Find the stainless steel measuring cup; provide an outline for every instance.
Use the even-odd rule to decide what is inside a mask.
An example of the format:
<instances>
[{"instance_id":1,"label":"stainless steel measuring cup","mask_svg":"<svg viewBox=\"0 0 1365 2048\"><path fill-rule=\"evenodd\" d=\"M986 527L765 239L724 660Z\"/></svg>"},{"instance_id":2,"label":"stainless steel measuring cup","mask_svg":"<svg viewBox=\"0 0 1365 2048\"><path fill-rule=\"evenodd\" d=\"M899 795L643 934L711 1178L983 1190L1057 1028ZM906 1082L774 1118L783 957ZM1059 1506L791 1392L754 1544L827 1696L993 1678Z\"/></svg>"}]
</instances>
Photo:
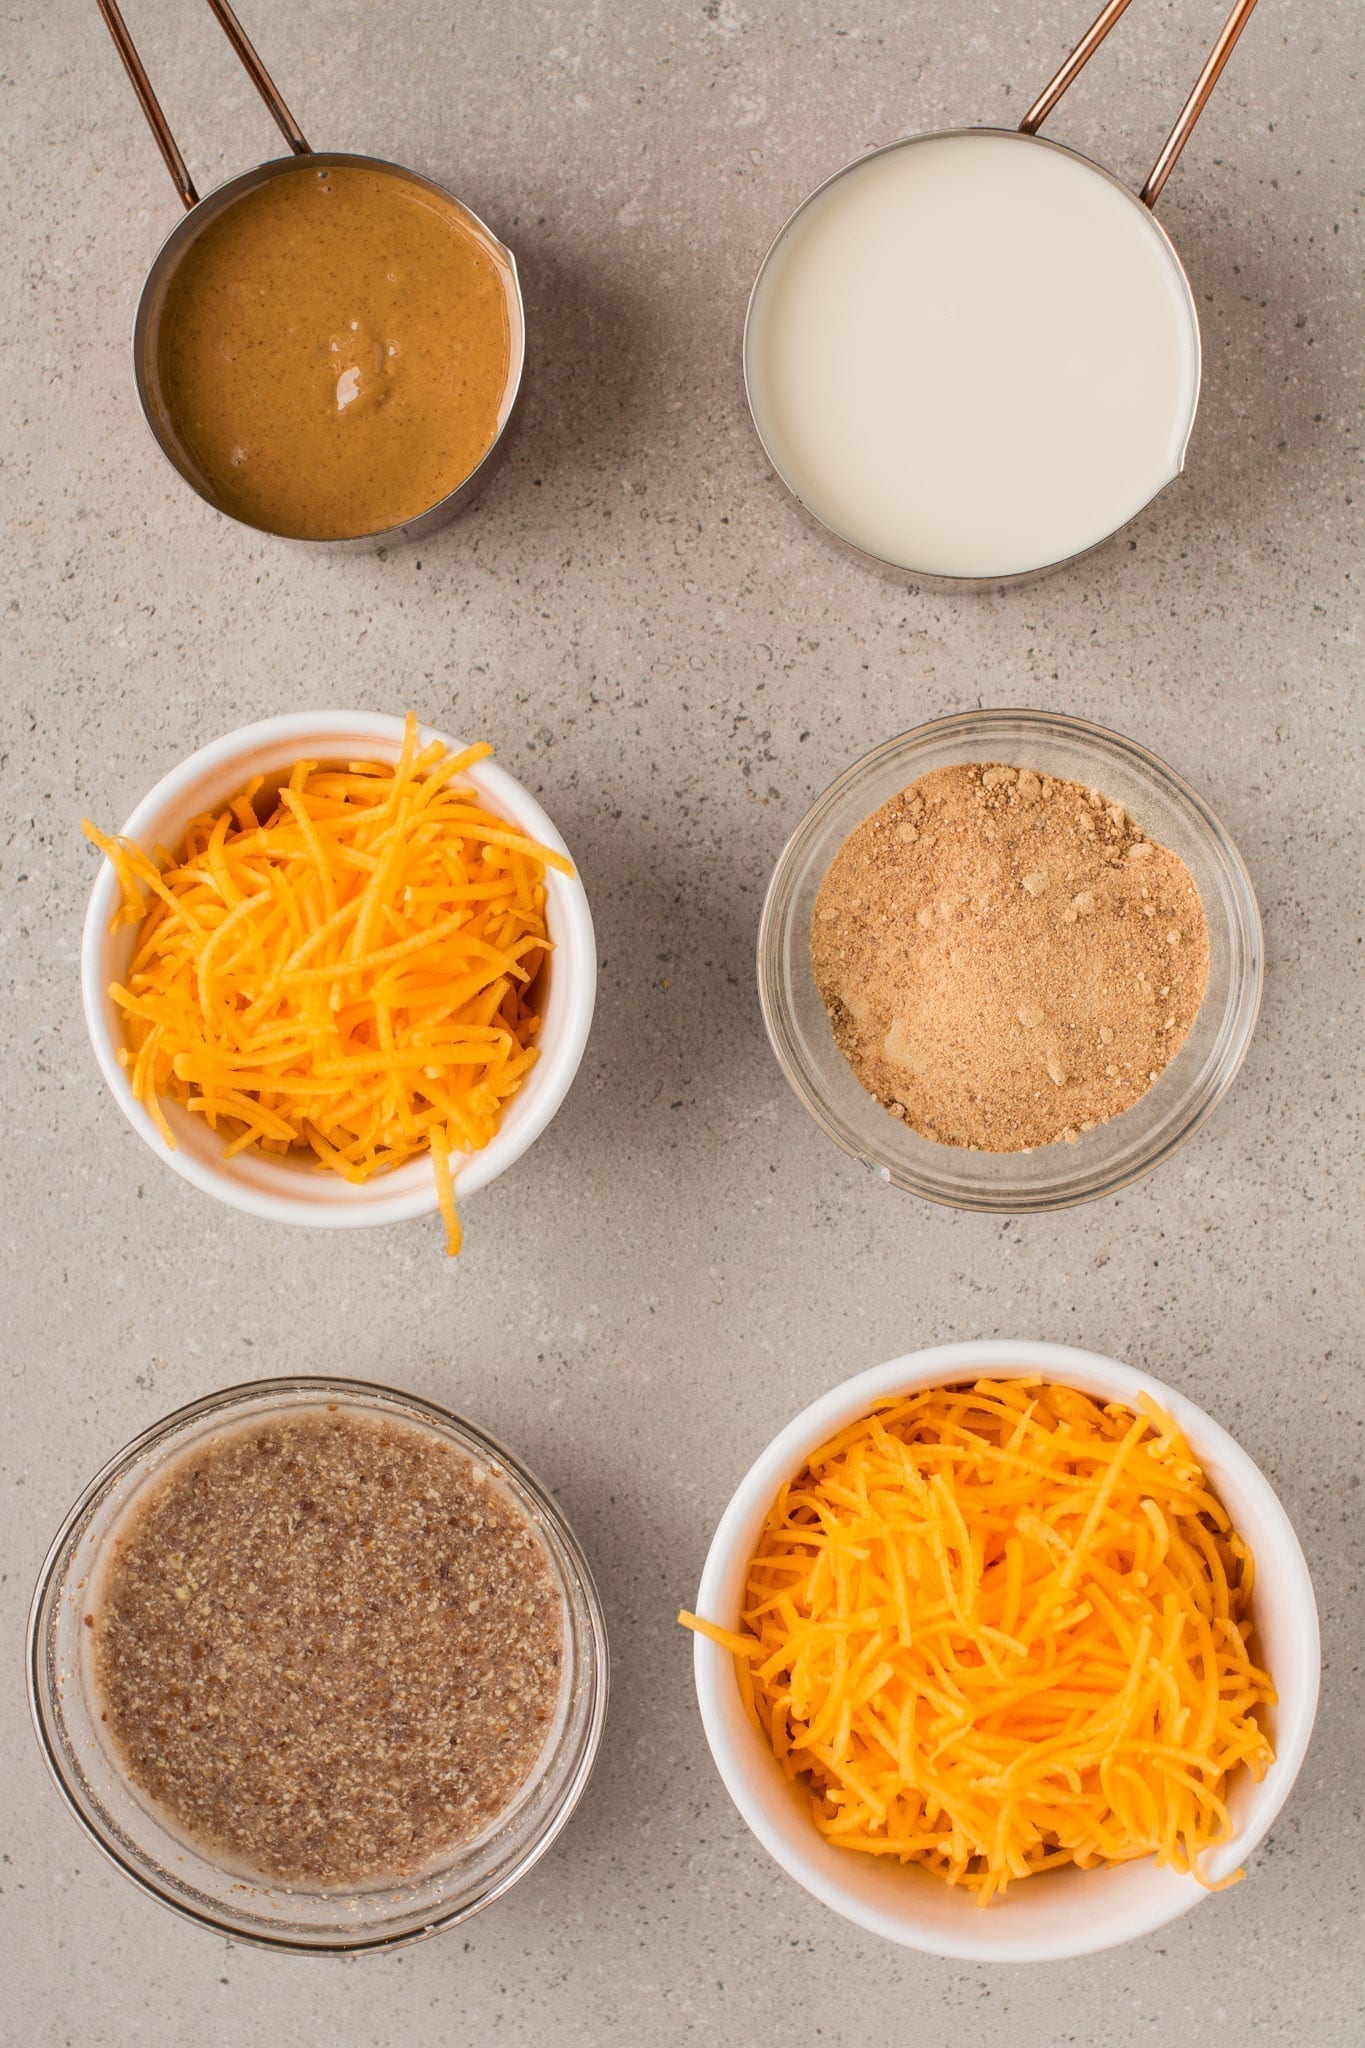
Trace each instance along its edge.
<instances>
[{"instance_id":1,"label":"stainless steel measuring cup","mask_svg":"<svg viewBox=\"0 0 1365 2048\"><path fill-rule=\"evenodd\" d=\"M1037 131L1125 10L1130 0L1109 1L1024 116L1017 129L980 128L907 138L854 160L818 187L791 215L767 251L750 296L744 332L744 381L754 425L774 471L815 521L865 558L927 583L949 587L992 587L1034 578L1081 556L1117 532L1180 473L1195 417L1200 379L1199 327L1193 294L1179 257L1152 210L1256 2L1237 0L1141 191L1136 193L1080 152L1044 138ZM996 138L1021 151L1053 151L1125 201L1152 256L1151 268L1182 304L1190 367L1188 396L1168 425L1173 462L1163 480L1085 543L1023 567L961 572L879 551L850 527L877 525L877 519L849 519L815 500L822 494L800 479L801 464L781 442L757 340L780 316L772 281L792 243L793 230L811 225L811 210L880 163L924 146L984 136ZM818 286L828 296L837 290L828 256L822 256L826 271L811 270L810 297ZM838 502L842 492L830 489L824 497ZM932 298L932 278L923 294L927 303Z\"/></svg>"},{"instance_id":2,"label":"stainless steel measuring cup","mask_svg":"<svg viewBox=\"0 0 1365 2048\"><path fill-rule=\"evenodd\" d=\"M486 479L505 446L506 433L520 390L525 362L525 314L515 256L476 214L446 189L406 167L368 155L313 151L226 0L206 0L293 154L259 164L200 198L115 0L97 1L186 212L162 243L145 280L136 311L133 340L135 382L144 417L163 454L194 491L227 517L238 517L220 504L181 444L160 396L157 364L161 325L175 278L187 254L210 225L245 194L294 169L292 158L305 157L320 170L341 165L396 173L434 195L462 221L494 257L504 291L510 346L508 374L498 409L495 439L471 473L453 490L403 524L361 536L298 542L306 546L371 548L398 540L419 538L439 526L467 504Z\"/></svg>"}]
</instances>

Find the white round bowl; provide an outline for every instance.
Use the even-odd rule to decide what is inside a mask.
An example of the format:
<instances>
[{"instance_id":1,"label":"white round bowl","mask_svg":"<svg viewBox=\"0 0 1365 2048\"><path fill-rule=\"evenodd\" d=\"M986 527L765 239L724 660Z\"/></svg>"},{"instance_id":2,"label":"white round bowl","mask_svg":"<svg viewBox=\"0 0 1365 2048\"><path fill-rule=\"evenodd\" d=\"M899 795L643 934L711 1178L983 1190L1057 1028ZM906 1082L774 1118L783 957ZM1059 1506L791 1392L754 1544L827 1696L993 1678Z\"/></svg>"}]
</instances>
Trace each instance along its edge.
<instances>
[{"instance_id":1,"label":"white round bowl","mask_svg":"<svg viewBox=\"0 0 1365 2048\"><path fill-rule=\"evenodd\" d=\"M107 989L126 974L136 935L133 927L109 930L121 893L107 860L95 881L84 925L81 955L82 1000L90 1037L105 1080L124 1114L158 1157L196 1187L248 1213L282 1223L344 1228L399 1222L432 1212L439 1206L431 1161L424 1154L357 1186L315 1168L308 1160L247 1150L228 1161L221 1156L226 1140L174 1101L161 1104L177 1140L170 1150L133 1090L116 1054L124 1041L123 1020ZM298 759L396 761L402 745L404 721L392 716L347 710L282 715L239 729L201 749L163 777L124 823L121 834L144 848L178 846L192 818L225 801L255 774L282 776ZM587 1041L595 1004L597 949L582 881L547 868L547 925L554 949L547 964L538 1060L505 1110L498 1131L485 1149L452 1161L460 1200L486 1186L520 1158L548 1125L572 1084ZM520 783L487 759L466 772L487 807L540 843L567 855L569 850L547 814ZM453 753L466 743L422 726L422 743L440 738Z\"/></svg>"},{"instance_id":2,"label":"white round bowl","mask_svg":"<svg viewBox=\"0 0 1365 2048\"><path fill-rule=\"evenodd\" d=\"M775 1494L821 1444L886 1397L989 1375L1043 1377L1131 1407L1144 1390L1173 1415L1255 1558L1253 1609L1261 1656L1279 1691L1278 1705L1265 1716L1276 1758L1259 1785L1241 1770L1229 1787L1235 1837L1206 1858L1207 1875L1221 1878L1242 1865L1268 1831L1295 1781L1310 1740L1318 1699L1320 1648L1312 1581L1293 1527L1266 1478L1227 1432L1185 1397L1142 1372L1080 1349L1046 1343L973 1341L924 1349L861 1373L814 1402L785 1427L749 1469L720 1520L704 1568L695 1611L723 1627L737 1629L748 1564ZM1093 1953L1150 1933L1209 1896L1195 1879L1146 1860L1085 1871L1066 1868L1022 1881L985 1909L929 1872L838 1848L824 1839L810 1821L807 1796L785 1778L766 1741L744 1712L730 1654L699 1634L694 1639L694 1672L704 1729L718 1770L742 1817L774 1860L816 1898L864 1929L904 1946L976 1962L1049 1961Z\"/></svg>"}]
</instances>

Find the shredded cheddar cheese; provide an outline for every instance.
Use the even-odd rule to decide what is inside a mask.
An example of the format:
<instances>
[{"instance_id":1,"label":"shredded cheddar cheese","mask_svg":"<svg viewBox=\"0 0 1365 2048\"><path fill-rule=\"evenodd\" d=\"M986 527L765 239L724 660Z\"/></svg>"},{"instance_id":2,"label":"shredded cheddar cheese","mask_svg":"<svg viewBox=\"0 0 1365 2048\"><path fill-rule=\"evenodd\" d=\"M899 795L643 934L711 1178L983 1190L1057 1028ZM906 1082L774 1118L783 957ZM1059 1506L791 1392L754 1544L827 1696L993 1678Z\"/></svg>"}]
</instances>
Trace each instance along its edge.
<instances>
[{"instance_id":1,"label":"shredded cheddar cheese","mask_svg":"<svg viewBox=\"0 0 1365 2048\"><path fill-rule=\"evenodd\" d=\"M169 1096L227 1136L225 1158L254 1145L267 1152L311 1151L318 1168L357 1184L418 1154L430 1153L450 1254L461 1247L451 1162L487 1144L537 1056L536 977L548 954L545 869L574 872L567 859L516 832L457 777L493 750L483 743L451 756L439 741L420 746L416 717L409 713L399 762L328 765L301 759L278 789L257 776L220 810L194 819L179 853L147 852L84 821L84 831L112 864L123 896L113 926L138 926L130 969L109 991L125 1017L126 1044L119 1057L169 1147L175 1142L160 1100Z\"/></svg>"},{"instance_id":2,"label":"shredded cheddar cheese","mask_svg":"<svg viewBox=\"0 0 1365 2048\"><path fill-rule=\"evenodd\" d=\"M889 1401L829 1441L776 1497L749 1568L739 1633L684 1613L680 1619L733 1653L743 1701L787 1775L809 1790L813 1823L831 1843L922 1865L987 1904L1013 1881L1062 1865L1113 1864L1145 1856L1201 1879L1200 1856L1232 1834L1225 1798L1228 1776L1243 1765L1259 1779L1274 1753L1255 1715L1276 1696L1250 1651L1253 1560L1173 1421L1144 1398L1138 1414L1049 1382L984 1380Z\"/></svg>"}]
</instances>

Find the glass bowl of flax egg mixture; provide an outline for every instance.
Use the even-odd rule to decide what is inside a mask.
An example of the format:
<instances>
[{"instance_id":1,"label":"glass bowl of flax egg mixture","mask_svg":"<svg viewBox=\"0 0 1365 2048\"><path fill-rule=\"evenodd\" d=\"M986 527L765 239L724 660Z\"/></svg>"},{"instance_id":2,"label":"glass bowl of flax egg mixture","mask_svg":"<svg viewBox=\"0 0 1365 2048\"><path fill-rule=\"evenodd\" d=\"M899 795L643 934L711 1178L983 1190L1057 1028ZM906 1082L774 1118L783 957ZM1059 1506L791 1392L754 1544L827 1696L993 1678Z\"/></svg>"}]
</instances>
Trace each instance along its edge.
<instances>
[{"instance_id":1,"label":"glass bowl of flax egg mixture","mask_svg":"<svg viewBox=\"0 0 1365 2048\"><path fill-rule=\"evenodd\" d=\"M194 1922L234 1939L296 1952L341 1953L395 1947L460 1921L498 1897L538 1860L568 1820L592 1769L605 1718L608 1668L604 1615L584 1556L551 1498L514 1458L472 1425L417 1397L362 1382L310 1378L258 1382L209 1396L156 1423L99 1472L69 1514L45 1562L29 1619L29 1689L34 1722L47 1764L70 1807L105 1854L146 1891Z\"/></svg>"},{"instance_id":2,"label":"glass bowl of flax egg mixture","mask_svg":"<svg viewBox=\"0 0 1365 2048\"><path fill-rule=\"evenodd\" d=\"M845 771L810 808L779 857L764 903L758 939L758 990L770 1043L788 1080L823 1132L885 1182L950 1206L1011 1214L1062 1208L1114 1192L1162 1162L1198 1128L1230 1085L1246 1053L1258 1013L1264 964L1261 924L1251 880L1228 834L1198 793L1143 746L1084 721L1043 711L1003 710L950 715L886 742Z\"/></svg>"}]
</instances>

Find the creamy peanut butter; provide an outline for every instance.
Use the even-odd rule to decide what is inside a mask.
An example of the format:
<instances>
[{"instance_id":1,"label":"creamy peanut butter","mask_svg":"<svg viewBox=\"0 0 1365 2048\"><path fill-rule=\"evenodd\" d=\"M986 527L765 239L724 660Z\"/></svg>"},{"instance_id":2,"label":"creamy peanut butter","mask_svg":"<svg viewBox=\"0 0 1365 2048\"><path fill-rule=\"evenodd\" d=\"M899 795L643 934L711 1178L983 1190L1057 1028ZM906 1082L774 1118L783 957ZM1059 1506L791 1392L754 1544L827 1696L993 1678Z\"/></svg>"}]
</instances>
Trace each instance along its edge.
<instances>
[{"instance_id":1,"label":"creamy peanut butter","mask_svg":"<svg viewBox=\"0 0 1365 2048\"><path fill-rule=\"evenodd\" d=\"M209 497L232 516L277 533L305 539L353 538L402 525L450 494L471 474L495 441L510 401L514 285L505 255L454 202L401 171L361 165L315 165L305 160L234 199L191 246L174 275L158 331L153 404Z\"/></svg>"}]
</instances>

